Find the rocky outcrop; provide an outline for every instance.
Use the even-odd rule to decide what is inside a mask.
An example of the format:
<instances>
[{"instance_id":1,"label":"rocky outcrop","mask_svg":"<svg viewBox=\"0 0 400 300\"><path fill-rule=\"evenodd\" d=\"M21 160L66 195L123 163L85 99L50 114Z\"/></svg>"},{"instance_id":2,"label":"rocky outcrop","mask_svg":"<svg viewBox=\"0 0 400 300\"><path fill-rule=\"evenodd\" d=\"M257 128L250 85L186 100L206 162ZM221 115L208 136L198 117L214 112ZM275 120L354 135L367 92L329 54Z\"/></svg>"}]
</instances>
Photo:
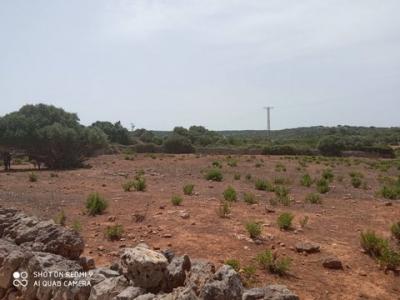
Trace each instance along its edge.
<instances>
[{"instance_id":1,"label":"rocky outcrop","mask_svg":"<svg viewBox=\"0 0 400 300\"><path fill-rule=\"evenodd\" d=\"M53 220L42 221L35 217L25 215L19 212L15 209L10 209L0 208L0 237L14 242L16 244L26 249L34 251L46 252L60 255L73 260L78 259L84 250L84 241L77 232L55 224Z\"/></svg>"},{"instance_id":2,"label":"rocky outcrop","mask_svg":"<svg viewBox=\"0 0 400 300\"><path fill-rule=\"evenodd\" d=\"M14 209L0 209L0 299L55 300L131 300L195 300L199 299L212 300L244 299L248 300L257 299L295 300L299 298L284 286L273 285L258 289L244 290L240 276L230 266L224 265L217 270L212 263L202 260L191 260L188 255L177 256L170 250L159 252L151 250L146 244L140 244L133 248L123 248L119 261L114 263L110 268L94 268L94 261L89 258L79 257L83 250L83 239L72 231L54 224L52 221L42 221L36 218L27 216Z\"/></svg>"}]
</instances>

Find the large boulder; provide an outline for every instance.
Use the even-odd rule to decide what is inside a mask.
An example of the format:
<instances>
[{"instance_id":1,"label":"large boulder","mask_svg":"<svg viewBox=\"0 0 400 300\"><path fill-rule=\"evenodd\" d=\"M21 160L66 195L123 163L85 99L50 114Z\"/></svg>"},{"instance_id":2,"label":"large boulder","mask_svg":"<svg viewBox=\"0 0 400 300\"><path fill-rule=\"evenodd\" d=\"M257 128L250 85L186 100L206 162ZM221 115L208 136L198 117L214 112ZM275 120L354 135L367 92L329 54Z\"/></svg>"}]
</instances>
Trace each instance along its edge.
<instances>
[{"instance_id":1,"label":"large boulder","mask_svg":"<svg viewBox=\"0 0 400 300\"><path fill-rule=\"evenodd\" d=\"M214 275L212 279L207 282L202 289L200 293L200 297L205 300L241 300L243 292L243 286L239 274L235 272L233 268L227 265L223 265Z\"/></svg>"},{"instance_id":2,"label":"large boulder","mask_svg":"<svg viewBox=\"0 0 400 300\"><path fill-rule=\"evenodd\" d=\"M43 300L82 299L88 299L91 287L89 277L84 273L82 268L76 261L68 260L61 256L49 253L37 252L33 252L29 260L24 260L17 270L20 273L27 272L27 285L17 287L25 300L34 300L38 299Z\"/></svg>"},{"instance_id":3,"label":"large boulder","mask_svg":"<svg viewBox=\"0 0 400 300\"><path fill-rule=\"evenodd\" d=\"M10 242L0 238L0 288L6 290L12 286L13 274L20 266L22 264L27 260L33 255L31 252L24 251L18 246Z\"/></svg>"},{"instance_id":4,"label":"large boulder","mask_svg":"<svg viewBox=\"0 0 400 300\"><path fill-rule=\"evenodd\" d=\"M35 217L28 216L13 209L0 208L0 238L5 238L15 242L16 244L33 251L47 252L60 255L67 258L77 260L84 250L84 241L76 231L57 225L52 220L42 221Z\"/></svg>"},{"instance_id":5,"label":"large boulder","mask_svg":"<svg viewBox=\"0 0 400 300\"><path fill-rule=\"evenodd\" d=\"M191 268L184 285L191 287L195 291L198 296L201 290L207 281L213 277L215 273L215 265L210 262L205 260L199 259L195 259L191 261Z\"/></svg>"},{"instance_id":6,"label":"large boulder","mask_svg":"<svg viewBox=\"0 0 400 300\"><path fill-rule=\"evenodd\" d=\"M108 300L112 299L117 296L129 286L129 284L127 280L124 276L119 276L117 277L113 277L107 278L94 286L91 290L89 300Z\"/></svg>"},{"instance_id":7,"label":"large boulder","mask_svg":"<svg viewBox=\"0 0 400 300\"><path fill-rule=\"evenodd\" d=\"M166 288L163 289L166 291L173 291L171 290L178 287L184 285L186 278L186 273L190 271L191 267L191 263L190 259L188 255L183 255L185 256L178 257L174 257L170 263L167 267L166 274L166 284L167 284Z\"/></svg>"},{"instance_id":8,"label":"large boulder","mask_svg":"<svg viewBox=\"0 0 400 300\"><path fill-rule=\"evenodd\" d=\"M125 248L121 256L121 266L126 277L133 282L134 286L143 288L150 292L158 292L167 285L166 282L165 273L168 265L168 261L166 257L160 253L140 246L133 248Z\"/></svg>"}]
</instances>

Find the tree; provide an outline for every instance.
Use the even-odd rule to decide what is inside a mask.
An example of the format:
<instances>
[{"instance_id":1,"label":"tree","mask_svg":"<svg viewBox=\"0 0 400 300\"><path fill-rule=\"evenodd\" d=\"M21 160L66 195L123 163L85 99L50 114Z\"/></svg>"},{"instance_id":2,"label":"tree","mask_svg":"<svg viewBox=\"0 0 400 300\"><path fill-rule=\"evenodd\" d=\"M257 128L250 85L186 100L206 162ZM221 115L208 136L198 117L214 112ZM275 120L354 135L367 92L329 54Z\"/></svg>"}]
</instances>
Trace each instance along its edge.
<instances>
[{"instance_id":1,"label":"tree","mask_svg":"<svg viewBox=\"0 0 400 300\"><path fill-rule=\"evenodd\" d=\"M184 153L193 153L195 149L194 148L188 138L175 134L174 134L170 136L164 141L164 148L165 152L170 153L177 153L175 154Z\"/></svg>"},{"instance_id":2,"label":"tree","mask_svg":"<svg viewBox=\"0 0 400 300\"><path fill-rule=\"evenodd\" d=\"M120 121L117 122L113 124L111 122L105 121L97 121L90 126L95 127L97 127L101 129L108 137L109 141L113 143L117 143L125 145L129 145L129 130L122 126Z\"/></svg>"},{"instance_id":3,"label":"tree","mask_svg":"<svg viewBox=\"0 0 400 300\"><path fill-rule=\"evenodd\" d=\"M0 145L17 148L26 151L27 155L34 159L39 159L49 168L71 168L81 166L86 157L90 155L97 149L104 147L107 143L107 138L103 131L98 128L89 127L85 127L79 123L79 119L76 114L66 112L62 109L49 105L40 104L36 105L25 105L18 111L6 115L0 118Z\"/></svg>"},{"instance_id":4,"label":"tree","mask_svg":"<svg viewBox=\"0 0 400 300\"><path fill-rule=\"evenodd\" d=\"M330 135L320 139L318 145L318 149L321 153L321 154L329 156L341 156L342 152L345 148L343 143L339 137L334 135Z\"/></svg>"}]
</instances>

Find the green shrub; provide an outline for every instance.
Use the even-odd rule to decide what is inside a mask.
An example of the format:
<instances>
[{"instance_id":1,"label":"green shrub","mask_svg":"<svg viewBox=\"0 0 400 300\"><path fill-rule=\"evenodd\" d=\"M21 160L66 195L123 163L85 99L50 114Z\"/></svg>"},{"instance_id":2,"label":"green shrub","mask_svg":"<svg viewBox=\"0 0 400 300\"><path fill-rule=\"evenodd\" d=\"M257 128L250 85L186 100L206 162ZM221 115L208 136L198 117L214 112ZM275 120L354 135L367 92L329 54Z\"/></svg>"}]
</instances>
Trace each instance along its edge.
<instances>
[{"instance_id":1,"label":"green shrub","mask_svg":"<svg viewBox=\"0 0 400 300\"><path fill-rule=\"evenodd\" d=\"M318 192L322 194L327 193L330 189L329 184L327 180L323 178L322 178L318 180L317 180L316 184L316 188Z\"/></svg>"},{"instance_id":2,"label":"green shrub","mask_svg":"<svg viewBox=\"0 0 400 300\"><path fill-rule=\"evenodd\" d=\"M280 177L276 177L278 178L274 178L274 184L279 185L283 185L290 184L290 180L286 178Z\"/></svg>"},{"instance_id":3,"label":"green shrub","mask_svg":"<svg viewBox=\"0 0 400 300\"><path fill-rule=\"evenodd\" d=\"M359 188L361 186L362 182L363 181L359 178L361 177L352 177L351 179L351 183L354 188Z\"/></svg>"},{"instance_id":4,"label":"green shrub","mask_svg":"<svg viewBox=\"0 0 400 300\"><path fill-rule=\"evenodd\" d=\"M245 179L249 181L250 180L252 179L252 175L250 174L246 174Z\"/></svg>"},{"instance_id":5,"label":"green shrub","mask_svg":"<svg viewBox=\"0 0 400 300\"><path fill-rule=\"evenodd\" d=\"M232 202L237 200L237 194L234 188L230 186L228 186L223 193L224 199Z\"/></svg>"},{"instance_id":6,"label":"green shrub","mask_svg":"<svg viewBox=\"0 0 400 300\"><path fill-rule=\"evenodd\" d=\"M400 199L400 184L398 183L396 184L389 184L385 185L381 188L380 193L384 198L393 200Z\"/></svg>"},{"instance_id":7,"label":"green shrub","mask_svg":"<svg viewBox=\"0 0 400 300\"><path fill-rule=\"evenodd\" d=\"M38 178L37 174L33 172L30 172L28 176L30 182L37 182Z\"/></svg>"},{"instance_id":8,"label":"green shrub","mask_svg":"<svg viewBox=\"0 0 400 300\"><path fill-rule=\"evenodd\" d=\"M239 272L240 268L240 262L238 260L234 259L229 259L224 262L225 264L230 266L237 272Z\"/></svg>"},{"instance_id":9,"label":"green shrub","mask_svg":"<svg viewBox=\"0 0 400 300\"><path fill-rule=\"evenodd\" d=\"M64 226L66 225L66 218L67 220L64 210L62 210L53 218L55 219L53 219L55 223L59 225Z\"/></svg>"},{"instance_id":10,"label":"green shrub","mask_svg":"<svg viewBox=\"0 0 400 300\"><path fill-rule=\"evenodd\" d=\"M387 270L397 270L397 269L400 265L400 253L399 253L392 249L388 247L384 247L386 248L383 248L381 254L377 259L381 266Z\"/></svg>"},{"instance_id":11,"label":"green shrub","mask_svg":"<svg viewBox=\"0 0 400 300\"><path fill-rule=\"evenodd\" d=\"M175 195L171 197L171 202L174 206L178 206L181 205L181 204L183 200L183 198L179 196Z\"/></svg>"},{"instance_id":12,"label":"green shrub","mask_svg":"<svg viewBox=\"0 0 400 300\"><path fill-rule=\"evenodd\" d=\"M263 164L259 162L258 161L255 165L256 168L260 168L262 165Z\"/></svg>"},{"instance_id":13,"label":"green shrub","mask_svg":"<svg viewBox=\"0 0 400 300\"><path fill-rule=\"evenodd\" d=\"M222 165L220 161L213 161L212 164L213 167L216 168L220 168L221 170L222 166Z\"/></svg>"},{"instance_id":14,"label":"green shrub","mask_svg":"<svg viewBox=\"0 0 400 300\"><path fill-rule=\"evenodd\" d=\"M237 160L235 159L229 159L227 162L228 166L233 167L237 167Z\"/></svg>"},{"instance_id":15,"label":"green shrub","mask_svg":"<svg viewBox=\"0 0 400 300\"><path fill-rule=\"evenodd\" d=\"M279 172L283 171L281 172L286 172L286 169L285 165L284 165L281 163L277 163L275 166L275 171Z\"/></svg>"},{"instance_id":16,"label":"green shrub","mask_svg":"<svg viewBox=\"0 0 400 300\"><path fill-rule=\"evenodd\" d=\"M292 227L292 221L294 218L294 216L290 213L287 212L283 213L278 217L277 222L279 228L285 230L290 230Z\"/></svg>"},{"instance_id":17,"label":"green shrub","mask_svg":"<svg viewBox=\"0 0 400 300\"><path fill-rule=\"evenodd\" d=\"M334 175L331 169L326 169L324 170L323 170L322 174L322 178L328 181L329 182L331 182L333 180L334 176Z\"/></svg>"},{"instance_id":18,"label":"green shrub","mask_svg":"<svg viewBox=\"0 0 400 300\"><path fill-rule=\"evenodd\" d=\"M82 227L81 223L78 220L74 220L72 224L72 229L77 232L81 232L82 228Z\"/></svg>"},{"instance_id":19,"label":"green shrub","mask_svg":"<svg viewBox=\"0 0 400 300\"><path fill-rule=\"evenodd\" d=\"M370 255L374 257L378 257L381 256L383 249L388 247L388 241L376 235L377 234L373 231L367 231L361 233L361 245L364 250Z\"/></svg>"},{"instance_id":20,"label":"green shrub","mask_svg":"<svg viewBox=\"0 0 400 300\"><path fill-rule=\"evenodd\" d=\"M218 207L217 212L218 216L222 218L228 218L231 212L231 210L230 203L227 201L221 201Z\"/></svg>"},{"instance_id":21,"label":"green shrub","mask_svg":"<svg viewBox=\"0 0 400 300\"><path fill-rule=\"evenodd\" d=\"M212 169L208 171L207 172L205 178L208 180L220 182L221 180L222 182L223 176L220 170L216 169Z\"/></svg>"},{"instance_id":22,"label":"green shrub","mask_svg":"<svg viewBox=\"0 0 400 300\"><path fill-rule=\"evenodd\" d=\"M102 214L107 207L108 205L107 201L101 196L100 197L99 193L95 192L96 193L92 193L87 197L86 204L86 208L89 215L93 216L98 214Z\"/></svg>"},{"instance_id":23,"label":"green shrub","mask_svg":"<svg viewBox=\"0 0 400 300\"><path fill-rule=\"evenodd\" d=\"M250 238L254 239L259 237L261 234L261 224L257 222L251 221L250 221L246 223L245 227L250 236Z\"/></svg>"},{"instance_id":24,"label":"green shrub","mask_svg":"<svg viewBox=\"0 0 400 300\"><path fill-rule=\"evenodd\" d=\"M310 187L312 185L313 181L310 175L308 174L309 173L305 174L301 177L300 182L301 185L306 187Z\"/></svg>"},{"instance_id":25,"label":"green shrub","mask_svg":"<svg viewBox=\"0 0 400 300\"><path fill-rule=\"evenodd\" d=\"M256 267L252 266L254 265L250 265L248 266L244 266L242 270L242 275L243 283L245 287L251 287L256 281Z\"/></svg>"},{"instance_id":26,"label":"green shrub","mask_svg":"<svg viewBox=\"0 0 400 300\"><path fill-rule=\"evenodd\" d=\"M240 180L241 179L241 175L239 173L235 173L234 176L234 180Z\"/></svg>"},{"instance_id":27,"label":"green shrub","mask_svg":"<svg viewBox=\"0 0 400 300\"><path fill-rule=\"evenodd\" d=\"M274 187L271 183L265 180L261 179L257 179L255 183L255 188L258 190L270 191L270 192L274 191L275 188Z\"/></svg>"},{"instance_id":28,"label":"green shrub","mask_svg":"<svg viewBox=\"0 0 400 300\"><path fill-rule=\"evenodd\" d=\"M394 237L400 242L400 221L396 223L394 223L391 227L391 232Z\"/></svg>"},{"instance_id":29,"label":"green shrub","mask_svg":"<svg viewBox=\"0 0 400 300\"><path fill-rule=\"evenodd\" d=\"M322 202L322 201L319 195L315 193L310 193L306 196L305 201L306 202L313 204L321 204Z\"/></svg>"},{"instance_id":30,"label":"green shrub","mask_svg":"<svg viewBox=\"0 0 400 300\"><path fill-rule=\"evenodd\" d=\"M122 236L124 232L123 226L121 225L115 224L117 225L108 226L106 229L105 234L108 239L112 241L121 239Z\"/></svg>"},{"instance_id":31,"label":"green shrub","mask_svg":"<svg viewBox=\"0 0 400 300\"><path fill-rule=\"evenodd\" d=\"M193 194L194 186L193 184L188 184L183 187L183 191L185 195L191 195Z\"/></svg>"},{"instance_id":32,"label":"green shrub","mask_svg":"<svg viewBox=\"0 0 400 300\"><path fill-rule=\"evenodd\" d=\"M286 274L289 270L290 269L291 261L289 258L284 258L278 259L276 255L271 252L271 250L265 250L265 251L257 255L256 259L258 263L259 263L261 267L270 272L275 274L282 275Z\"/></svg>"},{"instance_id":33,"label":"green shrub","mask_svg":"<svg viewBox=\"0 0 400 300\"><path fill-rule=\"evenodd\" d=\"M257 202L256 198L254 194L249 192L245 192L244 195L244 201L248 204L253 204L257 203Z\"/></svg>"},{"instance_id":34,"label":"green shrub","mask_svg":"<svg viewBox=\"0 0 400 300\"><path fill-rule=\"evenodd\" d=\"M136 191L145 191L147 186L145 178L140 176L137 176L135 180L133 182L133 187L134 187Z\"/></svg>"},{"instance_id":35,"label":"green shrub","mask_svg":"<svg viewBox=\"0 0 400 300\"><path fill-rule=\"evenodd\" d=\"M134 181L128 181L124 183L123 182L122 187L125 192L130 192L132 188L133 188L135 184L134 185Z\"/></svg>"}]
</instances>

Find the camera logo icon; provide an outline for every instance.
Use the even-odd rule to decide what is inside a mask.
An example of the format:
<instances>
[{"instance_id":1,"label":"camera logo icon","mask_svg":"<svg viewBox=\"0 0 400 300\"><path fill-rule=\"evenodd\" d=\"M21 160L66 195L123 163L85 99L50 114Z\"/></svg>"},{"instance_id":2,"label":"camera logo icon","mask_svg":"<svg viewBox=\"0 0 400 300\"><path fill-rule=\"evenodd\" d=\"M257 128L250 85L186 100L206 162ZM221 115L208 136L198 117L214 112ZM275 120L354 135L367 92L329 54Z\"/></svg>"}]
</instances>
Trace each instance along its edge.
<instances>
[{"instance_id":1,"label":"camera logo icon","mask_svg":"<svg viewBox=\"0 0 400 300\"><path fill-rule=\"evenodd\" d=\"M27 281L28 275L28 273L26 272L19 272L17 271L13 273L13 285L16 287L26 287L28 284L28 279Z\"/></svg>"}]
</instances>

